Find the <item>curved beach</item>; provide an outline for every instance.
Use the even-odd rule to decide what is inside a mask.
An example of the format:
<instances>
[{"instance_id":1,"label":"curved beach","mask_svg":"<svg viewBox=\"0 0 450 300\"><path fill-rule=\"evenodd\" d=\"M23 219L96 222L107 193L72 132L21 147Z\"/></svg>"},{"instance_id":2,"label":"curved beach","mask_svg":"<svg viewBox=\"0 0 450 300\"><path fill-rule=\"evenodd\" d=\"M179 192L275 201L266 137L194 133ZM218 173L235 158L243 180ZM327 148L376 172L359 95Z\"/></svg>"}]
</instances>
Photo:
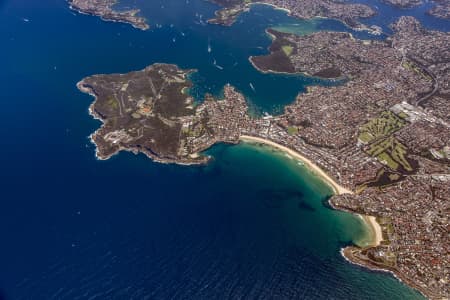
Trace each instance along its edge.
<instances>
[{"instance_id":1,"label":"curved beach","mask_svg":"<svg viewBox=\"0 0 450 300\"><path fill-rule=\"evenodd\" d=\"M260 143L265 144L280 150L287 153L293 157L297 159L302 161L311 171L319 176L333 189L334 193L338 195L343 194L353 194L352 191L342 186L338 183L331 177L327 174L318 166L314 162L297 152L289 148L269 140L257 137L249 136L245 135L241 135L240 138L241 141L248 142Z\"/></svg>"},{"instance_id":2,"label":"curved beach","mask_svg":"<svg viewBox=\"0 0 450 300\"><path fill-rule=\"evenodd\" d=\"M295 158L303 162L307 168L317 175L328 185L333 189L334 194L338 195L345 194L353 194L352 191L342 186L331 177L312 161L296 151L284 146L270 140L258 137L251 136L245 135L241 135L239 139L244 142L257 143L264 144L282 151ZM383 239L381 227L374 216L363 215L359 215L363 220L369 228L371 232L371 242L369 243L370 247L374 247L379 245Z\"/></svg>"},{"instance_id":3,"label":"curved beach","mask_svg":"<svg viewBox=\"0 0 450 300\"><path fill-rule=\"evenodd\" d=\"M369 246L374 247L380 245L380 244L383 239L382 230L380 224L376 221L376 217L372 216L365 215L361 215L361 216L365 223L369 226L372 233L371 242Z\"/></svg>"}]
</instances>

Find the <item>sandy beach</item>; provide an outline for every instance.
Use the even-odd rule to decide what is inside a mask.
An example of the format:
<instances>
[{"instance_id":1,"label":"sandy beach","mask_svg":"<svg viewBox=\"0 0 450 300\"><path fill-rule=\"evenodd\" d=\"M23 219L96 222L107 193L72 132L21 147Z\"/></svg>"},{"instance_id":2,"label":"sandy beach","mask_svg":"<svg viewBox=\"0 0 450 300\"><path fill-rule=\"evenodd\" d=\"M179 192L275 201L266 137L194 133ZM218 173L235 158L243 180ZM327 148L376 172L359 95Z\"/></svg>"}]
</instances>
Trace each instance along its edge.
<instances>
[{"instance_id":1,"label":"sandy beach","mask_svg":"<svg viewBox=\"0 0 450 300\"><path fill-rule=\"evenodd\" d=\"M292 15L291 10L288 10L290 9L280 7L273 4L262 2L254 2L249 5L264 5L272 7L277 10L280 10L285 12L289 15Z\"/></svg>"},{"instance_id":2,"label":"sandy beach","mask_svg":"<svg viewBox=\"0 0 450 300\"><path fill-rule=\"evenodd\" d=\"M373 247L380 245L381 241L383 240L382 231L380 224L377 222L375 217L373 216L361 215L361 216L365 222L370 228L372 232L372 240L370 246Z\"/></svg>"},{"instance_id":3,"label":"sandy beach","mask_svg":"<svg viewBox=\"0 0 450 300\"><path fill-rule=\"evenodd\" d=\"M304 156L297 152L291 149L266 139L255 137L243 135L239 137L241 141L247 142L262 143L283 151L287 153L293 157L301 161L315 174L319 176L333 189L334 193L338 195L340 194L353 193L352 191L340 185L332 178L327 174L318 166L313 162Z\"/></svg>"},{"instance_id":4,"label":"sandy beach","mask_svg":"<svg viewBox=\"0 0 450 300\"><path fill-rule=\"evenodd\" d=\"M290 156L301 161L315 174L321 177L333 190L336 195L345 194L352 194L352 191L340 185L332 178L322 170L322 169L309 159L299 153L298 152L279 144L269 140L257 137L242 135L239 140L246 142L261 143L273 147L282 151L286 153ZM364 221L370 229L371 233L371 238L370 247L378 246L383 239L381 227L374 216L359 215Z\"/></svg>"}]
</instances>

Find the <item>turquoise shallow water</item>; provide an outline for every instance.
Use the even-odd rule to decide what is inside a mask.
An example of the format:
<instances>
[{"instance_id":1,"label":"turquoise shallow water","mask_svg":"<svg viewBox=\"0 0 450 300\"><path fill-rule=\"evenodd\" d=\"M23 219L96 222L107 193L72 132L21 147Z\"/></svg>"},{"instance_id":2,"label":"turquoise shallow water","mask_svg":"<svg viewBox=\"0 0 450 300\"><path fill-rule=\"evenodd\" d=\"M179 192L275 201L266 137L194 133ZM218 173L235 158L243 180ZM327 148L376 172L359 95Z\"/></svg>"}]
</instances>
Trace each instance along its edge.
<instances>
[{"instance_id":1,"label":"turquoise shallow water","mask_svg":"<svg viewBox=\"0 0 450 300\"><path fill-rule=\"evenodd\" d=\"M299 23L281 12L265 7L257 7L241 17L235 26L228 28L198 24L198 14L210 17L216 7L201 1L164 1L165 9L161 10L161 3L138 1L152 24L161 24L162 28L142 32L123 24L102 22L98 18L76 14L69 10L65 1L55 0L36 1L13 0L0 2L1 73L0 148L0 234L2 241L0 251L0 298L13 299L104 299L209 299L213 298L284 299L312 298L317 299L420 299L420 295L386 274L374 273L347 263L338 253L341 247L364 239L365 230L358 218L326 208L325 204L331 190L294 161L270 149L244 144L238 146L218 145L207 151L215 158L208 166L190 167L156 164L141 155L123 153L105 162L97 161L87 136L100 125L86 113L92 98L77 91L75 83L85 76L98 73L125 72L142 68L154 62L178 63L181 67L198 69L196 86L198 97L205 91L219 93L224 83L230 82L244 92L256 110L276 112L310 84L330 84L303 77L258 74L247 62L248 55L263 54L270 41L264 33L265 27ZM340 23L325 20L308 26L322 29L346 30ZM212 64L212 58L224 67L222 71ZM209 42L213 50L210 57L206 51ZM249 81L256 87L256 93L249 88Z\"/></svg>"}]
</instances>

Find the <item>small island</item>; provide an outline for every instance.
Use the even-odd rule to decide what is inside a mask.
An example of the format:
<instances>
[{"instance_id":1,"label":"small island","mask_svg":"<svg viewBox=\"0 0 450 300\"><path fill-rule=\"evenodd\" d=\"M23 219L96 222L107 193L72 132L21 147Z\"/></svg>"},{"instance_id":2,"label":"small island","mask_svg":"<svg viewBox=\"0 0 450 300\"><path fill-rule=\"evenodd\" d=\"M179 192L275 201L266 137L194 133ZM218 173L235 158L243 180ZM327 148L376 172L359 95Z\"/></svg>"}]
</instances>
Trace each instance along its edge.
<instances>
[{"instance_id":1,"label":"small island","mask_svg":"<svg viewBox=\"0 0 450 300\"><path fill-rule=\"evenodd\" d=\"M117 4L119 0L68 0L71 9L75 10L81 13L97 16L101 17L102 20L126 23L130 24L134 27L138 29L145 30L149 29L149 25L146 23L146 19L137 15L141 11L137 9L122 11L113 10L113 6Z\"/></svg>"}]
</instances>

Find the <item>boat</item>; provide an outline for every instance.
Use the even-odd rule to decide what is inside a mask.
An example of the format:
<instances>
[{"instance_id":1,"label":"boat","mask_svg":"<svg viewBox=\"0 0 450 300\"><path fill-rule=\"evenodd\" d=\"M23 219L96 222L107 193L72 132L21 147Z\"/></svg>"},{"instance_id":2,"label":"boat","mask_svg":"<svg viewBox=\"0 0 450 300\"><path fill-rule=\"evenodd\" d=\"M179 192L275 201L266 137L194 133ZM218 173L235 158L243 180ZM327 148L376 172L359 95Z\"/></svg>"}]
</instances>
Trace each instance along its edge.
<instances>
[{"instance_id":1,"label":"boat","mask_svg":"<svg viewBox=\"0 0 450 300\"><path fill-rule=\"evenodd\" d=\"M219 65L217 65L215 58L213 61L213 65L217 68L221 70L223 70L223 67Z\"/></svg>"}]
</instances>

